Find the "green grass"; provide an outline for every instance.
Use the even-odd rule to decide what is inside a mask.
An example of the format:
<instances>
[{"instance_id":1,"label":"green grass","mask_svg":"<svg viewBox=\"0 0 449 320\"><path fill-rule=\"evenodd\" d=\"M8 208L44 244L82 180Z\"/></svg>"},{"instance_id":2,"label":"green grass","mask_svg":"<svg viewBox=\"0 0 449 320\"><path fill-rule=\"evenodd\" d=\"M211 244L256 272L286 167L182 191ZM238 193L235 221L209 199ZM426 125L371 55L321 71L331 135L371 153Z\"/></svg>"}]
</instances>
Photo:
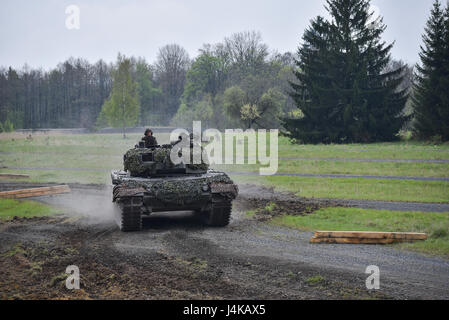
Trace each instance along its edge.
<instances>
[{"instance_id":1,"label":"green grass","mask_svg":"<svg viewBox=\"0 0 449 320\"><path fill-rule=\"evenodd\" d=\"M139 134L128 134L125 140L121 134L69 134L65 135L50 135L46 136L38 135L31 139L19 138L4 138L0 140L0 152L17 152L40 153L50 153L64 155L73 154L118 155L124 151L134 146L141 137ZM161 140L169 139L167 135L163 133Z\"/></svg>"},{"instance_id":2,"label":"green grass","mask_svg":"<svg viewBox=\"0 0 449 320\"><path fill-rule=\"evenodd\" d=\"M410 176L449 177L449 164L421 163L379 163L357 162L331 161L284 161L280 160L278 172L283 172L317 174L343 174L366 175L403 176ZM82 153L78 154L72 153L63 154L45 153L27 154L13 153L13 154L2 154L2 164L12 167L35 168L81 168L103 170L109 170L122 167L123 154L86 154ZM238 171L258 171L259 165L228 165L226 166L213 166L218 170L222 169L227 172Z\"/></svg>"},{"instance_id":3,"label":"green grass","mask_svg":"<svg viewBox=\"0 0 449 320\"><path fill-rule=\"evenodd\" d=\"M230 174L232 178L236 183L256 184L274 188L275 191L287 191L303 197L314 198L348 199L365 200L398 201L415 202L438 202L445 203L449 202L449 182L443 181L422 181L400 180L367 179L361 178L322 178L270 176L266 177L258 176L239 176Z\"/></svg>"},{"instance_id":4,"label":"green grass","mask_svg":"<svg viewBox=\"0 0 449 320\"><path fill-rule=\"evenodd\" d=\"M57 210L53 208L36 201L26 200L4 199L0 199L0 219L10 219L16 216L28 218L33 217L39 217L48 216L57 213Z\"/></svg>"},{"instance_id":5,"label":"green grass","mask_svg":"<svg viewBox=\"0 0 449 320\"><path fill-rule=\"evenodd\" d=\"M110 184L111 180L109 171L107 170L96 172L69 170L20 170L20 174L26 174L30 176L30 178L22 179L14 179L14 181L18 181L40 183L63 183L98 184ZM19 173L19 170L7 169L0 169L0 173Z\"/></svg>"},{"instance_id":6,"label":"green grass","mask_svg":"<svg viewBox=\"0 0 449 320\"><path fill-rule=\"evenodd\" d=\"M279 216L272 219L271 223L278 225L285 226L306 231L328 230L335 231L352 231L407 232L423 232L428 234L428 240L412 243L400 244L402 247L428 253L437 254L445 256L449 256L449 212L443 213L421 212L405 212L381 210L373 210L353 208L327 208L316 211L314 214L303 216Z\"/></svg>"},{"instance_id":7,"label":"green grass","mask_svg":"<svg viewBox=\"0 0 449 320\"><path fill-rule=\"evenodd\" d=\"M129 134L125 140L121 134L79 134L77 135L35 135L31 140L19 135L10 138L6 135L0 135L0 166L30 168L49 168L45 170L24 170L0 169L0 173L26 173L31 178L21 181L40 182L110 184L109 170L122 168L122 156L128 149L133 147L140 138L141 134ZM236 176L235 181L263 184L276 187L277 190L287 190L308 197L402 201L449 202L449 182L382 180L376 180L356 178L346 179L286 177L248 177ZM449 159L449 144L435 145L417 142L406 142L340 145L293 145L286 137L279 137L279 157L306 158L363 158L390 159ZM356 162L311 160L303 161L289 161L279 160L279 172L286 173L379 175L388 176L416 176L449 177L449 164L427 163ZM231 174L235 171L258 171L258 165L236 165L234 166L218 166ZM169 142L169 134L156 134L158 141L163 144ZM51 170L51 168L63 168L67 170ZM75 168L91 169L80 171Z\"/></svg>"},{"instance_id":8,"label":"green grass","mask_svg":"<svg viewBox=\"0 0 449 320\"><path fill-rule=\"evenodd\" d=\"M449 159L449 143L436 145L425 142L411 141L401 141L385 143L359 144L349 144L335 145L337 144L326 145L322 144L314 145L292 144L288 138L284 137L279 137L279 157L304 158L342 158L365 159L369 158L378 159L425 159L440 160ZM267 150L269 150L269 138L267 134ZM244 146L246 151L248 142L245 139ZM249 154L254 156L256 154Z\"/></svg>"},{"instance_id":9,"label":"green grass","mask_svg":"<svg viewBox=\"0 0 449 320\"><path fill-rule=\"evenodd\" d=\"M47 154L42 154L27 155L19 154L8 154L2 155L2 161L11 167L45 168L75 168L98 169L104 169L119 168L122 166L123 156L113 155L74 154L67 154L63 155L57 154Z\"/></svg>"},{"instance_id":10,"label":"green grass","mask_svg":"<svg viewBox=\"0 0 449 320\"><path fill-rule=\"evenodd\" d=\"M397 176L420 177L449 177L449 163L410 163L402 162L398 163L390 162L359 162L337 161L329 161L307 160L298 161L286 160L280 160L278 166L278 172L283 173L323 174L336 174L359 175L382 176ZM261 166L252 164L253 165L214 165L214 169L230 172L257 172Z\"/></svg>"},{"instance_id":11,"label":"green grass","mask_svg":"<svg viewBox=\"0 0 449 320\"><path fill-rule=\"evenodd\" d=\"M275 209L276 205L274 202L270 202L269 204L265 206L264 210L269 211L267 212L271 212Z\"/></svg>"},{"instance_id":12,"label":"green grass","mask_svg":"<svg viewBox=\"0 0 449 320\"><path fill-rule=\"evenodd\" d=\"M313 286L318 285L324 282L325 282L325 278L320 275L314 275L316 276L312 276L306 279L306 281L309 285Z\"/></svg>"},{"instance_id":13,"label":"green grass","mask_svg":"<svg viewBox=\"0 0 449 320\"><path fill-rule=\"evenodd\" d=\"M322 174L342 174L363 175L386 176L411 176L418 177L422 176L433 177L449 177L449 163L432 163L380 162L356 162L334 161L280 161L279 166L279 172L292 172L299 173Z\"/></svg>"},{"instance_id":14,"label":"green grass","mask_svg":"<svg viewBox=\"0 0 449 320\"><path fill-rule=\"evenodd\" d=\"M365 159L369 158L378 159L421 159L440 160L449 159L449 143L439 145L435 145L423 142L410 141L404 142L379 143L367 144L333 145L301 145L291 144L286 137L281 137L279 141L279 157L286 157L315 158L356 158Z\"/></svg>"},{"instance_id":15,"label":"green grass","mask_svg":"<svg viewBox=\"0 0 449 320\"><path fill-rule=\"evenodd\" d=\"M245 211L247 212L245 213L248 218L251 218L255 216L256 214L256 210L247 210L249 211Z\"/></svg>"},{"instance_id":16,"label":"green grass","mask_svg":"<svg viewBox=\"0 0 449 320\"><path fill-rule=\"evenodd\" d=\"M0 139L0 152L8 152L0 155L0 166L35 168L64 168L69 170L21 170L20 173L28 174L31 178L19 181L40 182L99 184L110 183L109 171L113 169L119 169L123 167L122 161L124 153L135 145L142 135L136 134L129 134L125 140L121 134L81 134L77 135L66 135L36 136L31 140L23 138ZM0 173L17 173L19 170L7 169L0 169ZM166 143L169 138L167 134L163 134L158 140L162 143ZM70 170L77 168L94 169L94 171L88 171Z\"/></svg>"}]
</instances>

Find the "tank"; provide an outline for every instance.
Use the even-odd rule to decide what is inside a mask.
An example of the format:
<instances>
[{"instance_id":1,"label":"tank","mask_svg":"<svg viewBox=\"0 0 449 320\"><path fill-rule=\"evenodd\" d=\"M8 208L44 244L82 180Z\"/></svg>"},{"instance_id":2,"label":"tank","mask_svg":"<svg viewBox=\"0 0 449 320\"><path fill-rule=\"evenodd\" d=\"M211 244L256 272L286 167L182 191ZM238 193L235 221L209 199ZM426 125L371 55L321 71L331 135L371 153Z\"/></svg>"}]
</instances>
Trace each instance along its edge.
<instances>
[{"instance_id":1,"label":"tank","mask_svg":"<svg viewBox=\"0 0 449 320\"><path fill-rule=\"evenodd\" d=\"M132 149L128 150L124 156L124 170L115 170L111 172L113 187L113 202L119 207L116 211L116 221L120 229L125 232L142 230L142 219L156 212L193 211L205 225L215 227L226 227L230 222L232 207L232 202L238 194L238 188L226 173L213 170L205 163L195 164L174 164L170 159L170 153L175 144L160 145L145 149L144 144L141 142Z\"/></svg>"}]
</instances>

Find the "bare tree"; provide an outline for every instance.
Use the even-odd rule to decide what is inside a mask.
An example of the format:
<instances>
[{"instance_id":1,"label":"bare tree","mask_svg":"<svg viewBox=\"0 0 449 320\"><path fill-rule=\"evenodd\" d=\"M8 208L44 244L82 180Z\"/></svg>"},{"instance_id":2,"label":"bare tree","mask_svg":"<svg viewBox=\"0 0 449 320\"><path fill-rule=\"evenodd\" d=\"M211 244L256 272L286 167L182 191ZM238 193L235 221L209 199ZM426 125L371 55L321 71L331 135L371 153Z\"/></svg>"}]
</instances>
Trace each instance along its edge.
<instances>
[{"instance_id":1,"label":"bare tree","mask_svg":"<svg viewBox=\"0 0 449 320\"><path fill-rule=\"evenodd\" d=\"M190 64L190 60L188 54L184 48L176 44L169 44L159 49L157 60L155 66L155 74L156 80L162 90L165 99L167 115L167 121L169 121L176 112L179 106L181 96L183 92L186 72Z\"/></svg>"},{"instance_id":2,"label":"bare tree","mask_svg":"<svg viewBox=\"0 0 449 320\"><path fill-rule=\"evenodd\" d=\"M224 44L224 48L232 61L241 68L255 68L262 63L268 55L268 46L262 42L262 40L260 32L250 31L246 31L233 34L229 37L225 38Z\"/></svg>"}]
</instances>

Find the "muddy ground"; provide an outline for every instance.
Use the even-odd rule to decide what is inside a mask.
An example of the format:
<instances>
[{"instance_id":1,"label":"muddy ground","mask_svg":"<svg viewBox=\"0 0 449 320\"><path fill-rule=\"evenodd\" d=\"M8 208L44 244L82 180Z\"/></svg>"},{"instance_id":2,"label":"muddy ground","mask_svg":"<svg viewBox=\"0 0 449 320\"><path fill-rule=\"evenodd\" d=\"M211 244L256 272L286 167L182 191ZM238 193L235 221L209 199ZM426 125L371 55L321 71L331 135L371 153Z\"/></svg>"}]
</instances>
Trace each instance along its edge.
<instances>
[{"instance_id":1,"label":"muddy ground","mask_svg":"<svg viewBox=\"0 0 449 320\"><path fill-rule=\"evenodd\" d=\"M0 299L368 299L449 299L449 260L401 250L393 246L331 245L313 245L308 243L310 233L278 227L264 222L277 212L263 210L272 201L285 212L307 215L322 206L345 205L329 200L307 200L255 186L241 186L239 198L234 202L231 224L225 228L204 227L191 213L157 214L144 220L144 230L136 233L121 233L113 222L111 191L108 187L73 185L71 194L41 197L37 199L60 208L61 214L53 217L11 220L0 222ZM368 275L364 273L367 265L378 265L381 271L381 290L368 291L364 283ZM71 291L65 288L66 268L69 264L78 266L81 274L81 289ZM244 212L255 208L259 214L254 218L247 217ZM0 189L18 188L17 184L3 184Z\"/></svg>"}]
</instances>

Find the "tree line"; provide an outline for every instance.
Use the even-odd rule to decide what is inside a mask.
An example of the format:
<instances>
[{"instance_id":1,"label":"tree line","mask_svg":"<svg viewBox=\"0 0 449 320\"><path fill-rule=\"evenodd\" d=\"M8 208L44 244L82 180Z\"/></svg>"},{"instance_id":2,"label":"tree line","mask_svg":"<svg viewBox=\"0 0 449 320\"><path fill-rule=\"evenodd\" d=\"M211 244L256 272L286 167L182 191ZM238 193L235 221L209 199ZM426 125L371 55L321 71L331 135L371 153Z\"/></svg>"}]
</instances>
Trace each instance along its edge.
<instances>
[{"instance_id":1,"label":"tree line","mask_svg":"<svg viewBox=\"0 0 449 320\"><path fill-rule=\"evenodd\" d=\"M111 84L110 71L112 67L101 61L93 65L82 59L69 59L50 71L44 71L40 69L32 69L25 65L20 71L12 68L0 69L0 118L2 123L10 123L15 128L55 128L88 127L92 125L92 119L95 119L105 98L109 95Z\"/></svg>"},{"instance_id":2,"label":"tree line","mask_svg":"<svg viewBox=\"0 0 449 320\"><path fill-rule=\"evenodd\" d=\"M449 9L443 10L440 2L436 0L423 37L424 43L420 56L421 62L415 69L400 61L392 59L390 54L393 44L387 44L381 39L386 27L381 17L373 17L369 0L326 0L330 18L316 17L305 31L297 52L278 53L269 49L258 32L248 31L233 34L217 44L205 44L193 60L180 45L172 44L160 48L155 62L151 65L144 58L126 57L119 54L116 62L107 64L101 60L93 65L82 59L69 59L50 71L26 68L19 70L0 68L0 131L14 128L79 127L96 128L108 126L121 127L140 125L166 125L190 127L193 120L201 120L204 127L280 128L284 134L301 143L339 143L389 141L397 139L399 130L407 128L412 130L417 138L448 140L448 97Z\"/></svg>"},{"instance_id":3,"label":"tree line","mask_svg":"<svg viewBox=\"0 0 449 320\"><path fill-rule=\"evenodd\" d=\"M288 82L293 73L293 55L289 53L281 54L269 51L268 46L262 42L260 32L240 32L227 37L222 43L204 45L195 59L191 59L185 49L176 44L167 45L159 49L156 61L151 64L141 57L126 57L119 54L116 62L108 64L101 60L93 64L84 59L71 58L49 71L24 66L21 70L0 68L0 122L3 128L68 128L81 127L93 129L108 126L121 126L113 115L119 109L114 103L119 97L113 92L115 76L130 74L128 89L136 102L126 106L136 115L125 120L127 126L142 125L165 125L190 126L193 119L203 120L207 126L222 128L234 125L246 127L260 126L279 127L279 116L295 109L292 99L287 96ZM240 109L244 106L248 107L245 119L240 118ZM122 86L118 82L117 91ZM121 64L126 64L125 71Z\"/></svg>"},{"instance_id":4,"label":"tree line","mask_svg":"<svg viewBox=\"0 0 449 320\"><path fill-rule=\"evenodd\" d=\"M12 68L0 69L0 123L9 123L15 128L74 128L81 127L94 129L98 123L102 124L99 116L103 105L110 95L113 87L113 75L119 65L111 63L108 64L101 60L94 64L80 58L76 59L71 58L49 71L45 71L41 69L32 69L27 66L18 71ZM142 106L141 113L137 115L140 124L144 124L148 119L148 113L159 116L158 121L162 123L164 108L164 96L159 88L155 85L152 67L142 58L131 58L132 67L130 71L134 80L138 82L139 102Z\"/></svg>"}]
</instances>

